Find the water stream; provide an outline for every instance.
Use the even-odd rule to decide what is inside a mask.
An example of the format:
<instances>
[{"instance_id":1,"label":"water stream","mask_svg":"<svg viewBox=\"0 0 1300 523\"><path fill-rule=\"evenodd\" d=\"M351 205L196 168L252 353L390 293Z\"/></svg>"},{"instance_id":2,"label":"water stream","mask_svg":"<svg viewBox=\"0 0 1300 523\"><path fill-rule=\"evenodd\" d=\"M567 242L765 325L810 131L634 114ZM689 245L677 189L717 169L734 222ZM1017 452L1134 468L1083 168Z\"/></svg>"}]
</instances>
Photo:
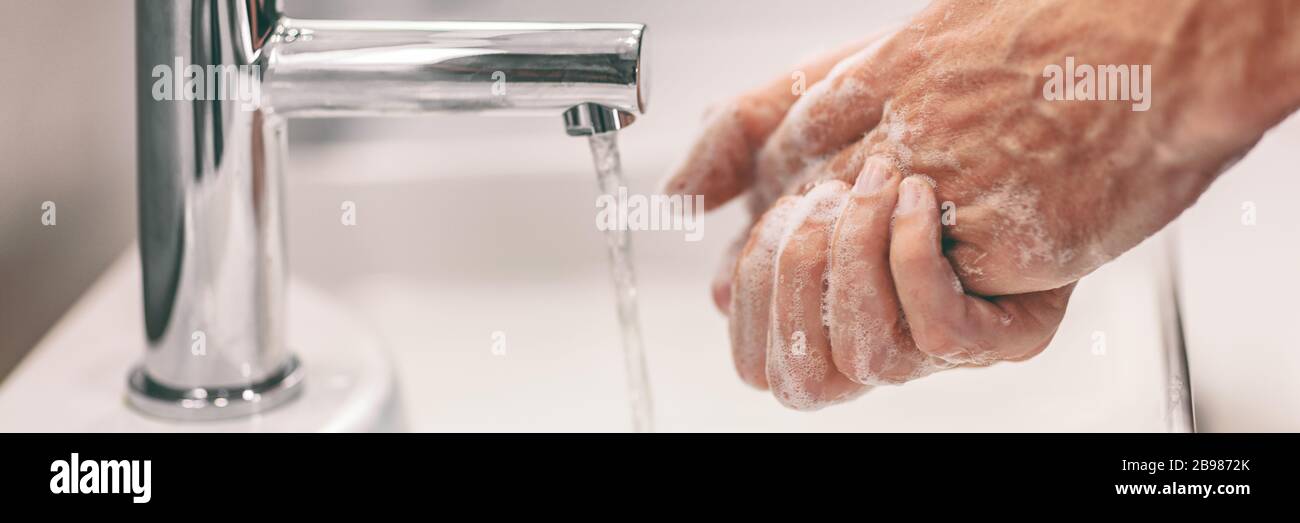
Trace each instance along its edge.
<instances>
[{"instance_id":1,"label":"water stream","mask_svg":"<svg viewBox=\"0 0 1300 523\"><path fill-rule=\"evenodd\" d=\"M624 228L615 227L604 232L606 240L616 295L617 311L620 324L627 379L627 387L632 417L634 432L653 432L653 411L647 376L643 343L637 306L637 290L631 254L629 232ZM617 199L619 188L625 186L615 131L590 135L589 142L600 190Z\"/></svg>"}]
</instances>

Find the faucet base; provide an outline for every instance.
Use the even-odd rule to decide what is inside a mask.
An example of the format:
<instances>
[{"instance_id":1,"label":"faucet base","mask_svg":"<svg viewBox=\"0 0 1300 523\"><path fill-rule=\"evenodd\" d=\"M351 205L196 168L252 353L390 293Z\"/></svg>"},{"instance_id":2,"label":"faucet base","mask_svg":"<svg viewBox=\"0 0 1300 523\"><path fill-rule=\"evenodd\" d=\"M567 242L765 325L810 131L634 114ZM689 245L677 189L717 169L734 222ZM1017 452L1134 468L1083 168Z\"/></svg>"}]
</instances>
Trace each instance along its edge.
<instances>
[{"instance_id":1,"label":"faucet base","mask_svg":"<svg viewBox=\"0 0 1300 523\"><path fill-rule=\"evenodd\" d=\"M303 369L297 357L292 355L290 359L279 371L259 383L235 387L179 389L162 384L149 377L143 365L138 366L130 373L128 398L131 405L144 413L163 418L185 420L212 420L238 417L266 411L286 402L297 396L302 390Z\"/></svg>"}]
</instances>

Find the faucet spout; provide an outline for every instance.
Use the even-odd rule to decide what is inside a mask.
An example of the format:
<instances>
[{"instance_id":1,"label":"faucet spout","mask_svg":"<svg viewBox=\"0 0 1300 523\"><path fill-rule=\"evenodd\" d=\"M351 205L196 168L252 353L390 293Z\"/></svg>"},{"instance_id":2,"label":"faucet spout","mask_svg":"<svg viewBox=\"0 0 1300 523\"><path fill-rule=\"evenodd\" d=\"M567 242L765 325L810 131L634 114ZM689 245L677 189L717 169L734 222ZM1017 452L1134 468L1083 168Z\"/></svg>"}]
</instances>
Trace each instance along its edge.
<instances>
[{"instance_id":1,"label":"faucet spout","mask_svg":"<svg viewBox=\"0 0 1300 523\"><path fill-rule=\"evenodd\" d=\"M636 116L646 109L645 70L641 55L646 26L639 24L609 23L570 24L550 23L457 22L364 22L281 19L267 44L264 56L270 111L296 117L379 115L460 112L503 114L558 114L582 103L594 103Z\"/></svg>"},{"instance_id":2,"label":"faucet spout","mask_svg":"<svg viewBox=\"0 0 1300 523\"><path fill-rule=\"evenodd\" d=\"M571 136L588 136L621 130L635 121L635 116L622 110L594 103L584 103L572 107L565 111L563 115L566 133Z\"/></svg>"}]
</instances>

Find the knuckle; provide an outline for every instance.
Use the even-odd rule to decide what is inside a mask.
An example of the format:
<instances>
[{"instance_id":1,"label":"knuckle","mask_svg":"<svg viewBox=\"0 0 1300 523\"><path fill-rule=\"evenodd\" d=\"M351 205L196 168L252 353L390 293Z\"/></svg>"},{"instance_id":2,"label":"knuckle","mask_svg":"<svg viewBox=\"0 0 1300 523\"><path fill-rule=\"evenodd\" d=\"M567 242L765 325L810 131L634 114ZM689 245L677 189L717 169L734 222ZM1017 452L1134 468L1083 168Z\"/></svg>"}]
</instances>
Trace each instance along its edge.
<instances>
[{"instance_id":1,"label":"knuckle","mask_svg":"<svg viewBox=\"0 0 1300 523\"><path fill-rule=\"evenodd\" d=\"M971 359L973 351L956 332L949 322L936 318L922 322L919 326L914 323L912 333L917 349L922 352L948 360L966 360Z\"/></svg>"},{"instance_id":2,"label":"knuckle","mask_svg":"<svg viewBox=\"0 0 1300 523\"><path fill-rule=\"evenodd\" d=\"M866 385L901 384L909 379L913 366L909 353L917 353L909 344L904 344L901 336L884 326L876 326L877 332L872 332L861 329L839 329L832 343L833 347L842 347L848 350L835 351L834 363L839 372L855 383Z\"/></svg>"},{"instance_id":3,"label":"knuckle","mask_svg":"<svg viewBox=\"0 0 1300 523\"><path fill-rule=\"evenodd\" d=\"M1041 339L1032 344L1024 351L1012 357L1007 358L1007 361L1023 361L1031 359L1039 355L1050 345L1056 334L1056 328L1053 326Z\"/></svg>"}]
</instances>

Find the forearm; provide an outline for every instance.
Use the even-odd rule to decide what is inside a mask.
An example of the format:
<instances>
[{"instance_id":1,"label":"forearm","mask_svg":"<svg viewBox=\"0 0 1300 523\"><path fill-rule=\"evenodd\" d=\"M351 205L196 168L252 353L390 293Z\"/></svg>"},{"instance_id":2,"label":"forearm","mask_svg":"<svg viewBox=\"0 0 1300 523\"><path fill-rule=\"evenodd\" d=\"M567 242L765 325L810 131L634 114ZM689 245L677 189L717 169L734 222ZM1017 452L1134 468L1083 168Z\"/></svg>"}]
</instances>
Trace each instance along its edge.
<instances>
[{"instance_id":1,"label":"forearm","mask_svg":"<svg viewBox=\"0 0 1300 523\"><path fill-rule=\"evenodd\" d=\"M1215 158L1234 158L1244 153L1267 131L1300 107L1300 0L1263 0L1247 2L1223 2L1210 0L1196 3L1179 22L1176 35L1177 43L1171 47L1162 68L1167 71L1155 73L1155 91L1158 98L1163 90L1168 94L1165 131L1180 151L1193 152L1211 162Z\"/></svg>"}]
</instances>

